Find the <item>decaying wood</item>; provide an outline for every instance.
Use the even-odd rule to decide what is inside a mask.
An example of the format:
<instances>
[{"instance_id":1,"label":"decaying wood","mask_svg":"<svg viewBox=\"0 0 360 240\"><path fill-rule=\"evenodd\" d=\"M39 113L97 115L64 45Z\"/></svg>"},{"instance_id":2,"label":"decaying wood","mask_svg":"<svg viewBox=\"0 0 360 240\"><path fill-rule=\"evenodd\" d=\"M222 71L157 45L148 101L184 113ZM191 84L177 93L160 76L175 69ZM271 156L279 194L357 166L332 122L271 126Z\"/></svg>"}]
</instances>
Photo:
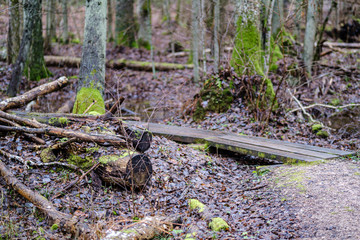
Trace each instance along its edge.
<instances>
[{"instance_id":1,"label":"decaying wood","mask_svg":"<svg viewBox=\"0 0 360 240\"><path fill-rule=\"evenodd\" d=\"M360 48L360 43L347 43L331 42L324 42L324 46L328 47L332 48L330 47L346 48Z\"/></svg>"},{"instance_id":2,"label":"decaying wood","mask_svg":"<svg viewBox=\"0 0 360 240\"><path fill-rule=\"evenodd\" d=\"M53 121L59 118L66 118L66 124L72 124L77 122L81 122L103 120L113 120L115 124L119 126L117 133L119 134L118 137L124 140L128 143L133 146L133 148L140 152L144 152L149 149L152 140L152 136L149 131L126 127L122 122L123 118L113 117L110 112L103 115L97 116L86 115L76 114L69 114L47 113L30 113L18 111L10 111L11 115L14 115L24 117L21 119L36 119L35 125L29 125L29 124L24 121L19 123L23 124L38 128L46 128L50 125L56 126L60 126L65 125L57 121ZM41 125L36 125L39 121ZM8 116L7 119L8 119L12 116ZM0 111L0 118L2 114ZM14 121L16 119L10 119Z\"/></svg>"},{"instance_id":3,"label":"decaying wood","mask_svg":"<svg viewBox=\"0 0 360 240\"><path fill-rule=\"evenodd\" d=\"M119 69L126 68L137 70L146 71L152 71L153 62L145 62L132 60L122 59L117 59L115 60L111 60L106 62L106 67ZM47 66L70 67L79 68L81 59L76 57L50 56L45 56L45 61ZM161 71L181 70L184 69L192 69L194 65L190 64L180 64L172 63L156 62L154 63L156 70Z\"/></svg>"},{"instance_id":4,"label":"decaying wood","mask_svg":"<svg viewBox=\"0 0 360 240\"><path fill-rule=\"evenodd\" d=\"M29 102L37 98L38 97L57 90L62 88L69 84L70 81L65 77L64 76L52 82L41 85L19 96L11 98L9 98L0 102L0 110L4 111L8 109L20 107L25 105Z\"/></svg>"},{"instance_id":5,"label":"decaying wood","mask_svg":"<svg viewBox=\"0 0 360 240\"><path fill-rule=\"evenodd\" d=\"M106 232L106 236L102 240L116 240L139 239L151 239L160 234L164 233L168 233L173 228L173 224L178 218L174 215L170 216L149 216L145 217L141 220L127 227L120 231L114 231L110 229Z\"/></svg>"},{"instance_id":6,"label":"decaying wood","mask_svg":"<svg viewBox=\"0 0 360 240\"><path fill-rule=\"evenodd\" d=\"M151 179L152 173L152 165L150 159L145 155L142 154L136 155L129 153L126 155L120 157L114 161L109 161L100 165L96 172L100 175L101 179L108 183L113 184L119 185L123 187L129 187L135 189L141 189L149 183Z\"/></svg>"},{"instance_id":7,"label":"decaying wood","mask_svg":"<svg viewBox=\"0 0 360 240\"><path fill-rule=\"evenodd\" d=\"M78 236L82 236L88 240L90 236L90 229L85 223L79 222L76 216L72 216L61 212L56 210L56 209L47 199L42 196L37 192L30 189L26 186L17 180L17 178L7 169L5 164L0 160L0 173L7 183L10 186L22 196L26 199L32 203L41 211L47 216L48 216L53 223L58 225L60 229L61 229Z\"/></svg>"}]
</instances>

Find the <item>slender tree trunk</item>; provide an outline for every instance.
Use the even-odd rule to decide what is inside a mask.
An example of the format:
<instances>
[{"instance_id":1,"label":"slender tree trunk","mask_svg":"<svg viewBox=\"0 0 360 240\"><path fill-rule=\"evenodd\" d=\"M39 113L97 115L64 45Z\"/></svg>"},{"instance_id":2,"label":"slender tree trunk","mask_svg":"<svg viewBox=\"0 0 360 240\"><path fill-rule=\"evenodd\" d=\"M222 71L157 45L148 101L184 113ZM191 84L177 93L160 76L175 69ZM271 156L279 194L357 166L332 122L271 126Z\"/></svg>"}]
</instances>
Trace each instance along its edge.
<instances>
[{"instance_id":1,"label":"slender tree trunk","mask_svg":"<svg viewBox=\"0 0 360 240\"><path fill-rule=\"evenodd\" d=\"M181 0L177 0L176 5L176 14L175 19L176 23L178 23L179 25L180 21L180 17L182 5L181 2L182 2Z\"/></svg>"},{"instance_id":2,"label":"slender tree trunk","mask_svg":"<svg viewBox=\"0 0 360 240\"><path fill-rule=\"evenodd\" d=\"M309 74L311 74L312 68L313 59L314 55L314 51L315 37L317 29L317 15L319 3L318 0L309 0L308 3L307 9L306 28L305 33L304 46L303 59L307 70Z\"/></svg>"},{"instance_id":3,"label":"slender tree trunk","mask_svg":"<svg viewBox=\"0 0 360 240\"><path fill-rule=\"evenodd\" d=\"M39 8L37 13L33 17L34 25L32 31L32 36L31 40L30 51L24 70L24 75L32 81L37 81L44 78L51 76L51 72L46 68L44 58L44 41L42 33L42 25L41 12L42 14L41 5L41 0L40 1ZM34 0L37 1L39 0Z\"/></svg>"},{"instance_id":4,"label":"slender tree trunk","mask_svg":"<svg viewBox=\"0 0 360 240\"><path fill-rule=\"evenodd\" d=\"M198 83L200 78L199 73L199 24L199 16L200 4L200 0L192 0L192 50L192 55L194 68L193 73L194 81Z\"/></svg>"},{"instance_id":5,"label":"slender tree trunk","mask_svg":"<svg viewBox=\"0 0 360 240\"><path fill-rule=\"evenodd\" d=\"M113 0L107 0L107 8L108 6L107 15L108 13L107 20L108 18L107 25L107 38L109 42L112 42L114 40L113 31L113 4L114 6Z\"/></svg>"},{"instance_id":6,"label":"slender tree trunk","mask_svg":"<svg viewBox=\"0 0 360 240\"><path fill-rule=\"evenodd\" d=\"M46 3L46 8L47 6L46 13L46 28L45 47L45 51L50 51L51 49L51 44L56 35L55 32L55 18L56 4L55 0L47 0Z\"/></svg>"},{"instance_id":7,"label":"slender tree trunk","mask_svg":"<svg viewBox=\"0 0 360 240\"><path fill-rule=\"evenodd\" d=\"M79 83L77 91L77 95L73 110L73 113L83 114L85 112L95 112L98 114L105 114L105 109L103 95L105 83L105 73L106 51L106 32L107 4L107 0L86 0L84 40L83 45L82 57L79 75Z\"/></svg>"},{"instance_id":8,"label":"slender tree trunk","mask_svg":"<svg viewBox=\"0 0 360 240\"><path fill-rule=\"evenodd\" d=\"M19 53L15 64L13 70L10 83L7 90L7 94L11 97L16 96L21 80L22 74L28 55L30 47L32 36L32 30L34 27L35 18L33 16L39 14L39 10L41 1L37 0L36 1L30 0L25 0L23 5L24 7L24 29L20 47Z\"/></svg>"},{"instance_id":9,"label":"slender tree trunk","mask_svg":"<svg viewBox=\"0 0 360 240\"><path fill-rule=\"evenodd\" d=\"M272 0L276 2L274 2L274 6L272 16L272 23L271 34L274 38L274 40L281 29L284 23L284 7L283 9L284 1L282 0Z\"/></svg>"},{"instance_id":10,"label":"slender tree trunk","mask_svg":"<svg viewBox=\"0 0 360 240\"><path fill-rule=\"evenodd\" d=\"M117 9L116 14L116 20L115 24L116 24L115 28L116 40L117 45L121 45L130 47L134 47L136 43L135 42L135 31L134 8L134 1L132 0L117 0L116 9Z\"/></svg>"},{"instance_id":11,"label":"slender tree trunk","mask_svg":"<svg viewBox=\"0 0 360 240\"><path fill-rule=\"evenodd\" d=\"M214 0L215 4L214 9L214 70L217 74L219 67L220 56L219 51L219 33L220 15L220 0Z\"/></svg>"},{"instance_id":12,"label":"slender tree trunk","mask_svg":"<svg viewBox=\"0 0 360 240\"><path fill-rule=\"evenodd\" d=\"M200 47L202 55L203 73L204 77L205 76L207 72L207 68L206 63L207 62L205 49L206 47L206 26L205 21L206 17L205 10L205 0L201 0L201 9L200 14L201 12L200 22L201 32L200 43Z\"/></svg>"},{"instance_id":13,"label":"slender tree trunk","mask_svg":"<svg viewBox=\"0 0 360 240\"><path fill-rule=\"evenodd\" d=\"M295 36L296 40L300 42L300 37L301 33L300 29L301 25L302 5L302 0L293 0L294 6L294 15L295 13L294 20L294 29L293 33Z\"/></svg>"},{"instance_id":14,"label":"slender tree trunk","mask_svg":"<svg viewBox=\"0 0 360 240\"><path fill-rule=\"evenodd\" d=\"M62 37L65 44L66 42L66 45L69 41L68 30L68 17L67 2L69 1L65 0L62 0L62 4L63 16L62 15L63 20Z\"/></svg>"},{"instance_id":15,"label":"slender tree trunk","mask_svg":"<svg viewBox=\"0 0 360 240\"><path fill-rule=\"evenodd\" d=\"M21 15L19 4L19 0L9 0L10 17L9 22L8 36L7 43L7 63L10 64L14 64L19 53L20 45L20 27L21 23L20 18L20 13Z\"/></svg>"},{"instance_id":16,"label":"slender tree trunk","mask_svg":"<svg viewBox=\"0 0 360 240\"><path fill-rule=\"evenodd\" d=\"M143 47L149 50L151 49L151 40L152 36L151 31L151 7L150 0L139 0L138 4L138 8L139 24L138 38L137 42L139 47Z\"/></svg>"}]
</instances>

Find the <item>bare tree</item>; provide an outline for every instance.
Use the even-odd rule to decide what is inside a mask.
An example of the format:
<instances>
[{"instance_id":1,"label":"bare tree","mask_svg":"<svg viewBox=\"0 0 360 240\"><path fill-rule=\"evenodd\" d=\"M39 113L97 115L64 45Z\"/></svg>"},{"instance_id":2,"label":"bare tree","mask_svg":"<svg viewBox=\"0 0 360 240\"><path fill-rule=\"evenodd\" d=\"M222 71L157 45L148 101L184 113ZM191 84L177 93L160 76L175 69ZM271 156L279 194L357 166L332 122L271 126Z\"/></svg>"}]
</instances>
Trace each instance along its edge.
<instances>
[{"instance_id":1,"label":"bare tree","mask_svg":"<svg viewBox=\"0 0 360 240\"><path fill-rule=\"evenodd\" d=\"M193 73L194 81L198 83L200 78L199 73L199 16L200 4L200 0L192 0L192 29L191 27L192 35L192 57L194 66Z\"/></svg>"},{"instance_id":2,"label":"bare tree","mask_svg":"<svg viewBox=\"0 0 360 240\"><path fill-rule=\"evenodd\" d=\"M10 15L8 32L7 47L7 63L10 64L14 64L19 53L20 45L20 27L21 23L20 18L20 7L19 0L9 0L9 3Z\"/></svg>"},{"instance_id":3,"label":"bare tree","mask_svg":"<svg viewBox=\"0 0 360 240\"><path fill-rule=\"evenodd\" d=\"M139 26L138 37L137 44L138 42L138 47L143 47L150 50L151 48L152 43L151 16L151 7L150 0L139 0L138 3L138 10Z\"/></svg>"},{"instance_id":4,"label":"bare tree","mask_svg":"<svg viewBox=\"0 0 360 240\"><path fill-rule=\"evenodd\" d=\"M62 4L63 16L62 15L63 20L62 34L62 38L65 44L69 42L68 27L68 17L67 0L62 0Z\"/></svg>"},{"instance_id":5,"label":"bare tree","mask_svg":"<svg viewBox=\"0 0 360 240\"><path fill-rule=\"evenodd\" d=\"M116 41L117 45L121 45L125 46L134 47L136 43L135 40L135 31L134 8L134 1L132 0L117 0L116 10L116 28L115 26Z\"/></svg>"}]
</instances>

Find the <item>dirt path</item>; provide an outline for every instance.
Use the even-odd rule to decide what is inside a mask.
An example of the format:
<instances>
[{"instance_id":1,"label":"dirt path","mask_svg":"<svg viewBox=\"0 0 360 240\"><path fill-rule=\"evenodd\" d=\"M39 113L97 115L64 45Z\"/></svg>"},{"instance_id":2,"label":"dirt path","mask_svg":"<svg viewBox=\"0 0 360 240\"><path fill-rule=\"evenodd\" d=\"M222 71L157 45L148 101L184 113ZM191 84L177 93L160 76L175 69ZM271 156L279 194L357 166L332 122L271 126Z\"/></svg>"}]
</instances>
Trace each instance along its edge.
<instances>
[{"instance_id":1,"label":"dirt path","mask_svg":"<svg viewBox=\"0 0 360 240\"><path fill-rule=\"evenodd\" d=\"M282 201L287 201L295 210L297 218L300 222L301 229L301 236L305 239L360 239L360 164L342 160L334 160L319 164L309 165L283 166L273 170L271 176L271 180L276 190L279 190L283 197Z\"/></svg>"}]
</instances>

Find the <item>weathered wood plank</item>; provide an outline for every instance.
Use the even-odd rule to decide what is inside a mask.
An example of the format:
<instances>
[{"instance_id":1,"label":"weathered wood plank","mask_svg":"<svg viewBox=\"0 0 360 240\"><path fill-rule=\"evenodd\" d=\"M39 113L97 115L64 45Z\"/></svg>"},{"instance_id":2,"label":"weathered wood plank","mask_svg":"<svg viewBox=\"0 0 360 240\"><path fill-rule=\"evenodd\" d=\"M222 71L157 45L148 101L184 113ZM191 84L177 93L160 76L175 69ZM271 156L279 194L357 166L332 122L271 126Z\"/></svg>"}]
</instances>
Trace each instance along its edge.
<instances>
[{"instance_id":1,"label":"weathered wood plank","mask_svg":"<svg viewBox=\"0 0 360 240\"><path fill-rule=\"evenodd\" d=\"M291 162L304 161L309 162L316 161L354 154L354 152L349 152L332 149L323 148L309 145L294 143L278 140L268 139L260 137L247 136L230 133L198 129L160 124L152 123L145 123L130 121L127 124L134 125L141 125L147 128L155 134L164 136L176 141L188 143L201 142L206 142L211 146L243 154L256 156L286 162Z\"/></svg>"}]
</instances>

